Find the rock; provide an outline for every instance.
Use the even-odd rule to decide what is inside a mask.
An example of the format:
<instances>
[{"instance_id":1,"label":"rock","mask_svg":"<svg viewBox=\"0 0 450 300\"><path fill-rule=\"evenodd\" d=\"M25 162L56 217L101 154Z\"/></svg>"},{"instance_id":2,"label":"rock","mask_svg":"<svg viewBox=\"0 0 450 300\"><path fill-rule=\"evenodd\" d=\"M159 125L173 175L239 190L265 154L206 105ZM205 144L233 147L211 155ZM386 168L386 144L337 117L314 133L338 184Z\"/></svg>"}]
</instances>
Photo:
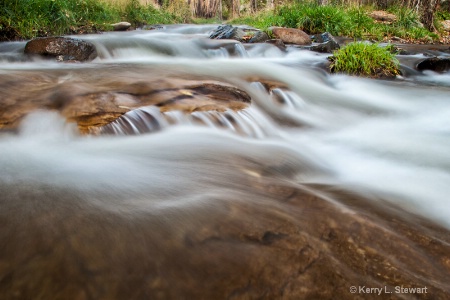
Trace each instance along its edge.
<instances>
[{"instance_id":1,"label":"rock","mask_svg":"<svg viewBox=\"0 0 450 300\"><path fill-rule=\"evenodd\" d=\"M265 42L270 39L269 38L267 34L265 32L261 31L256 31L252 38L249 41L249 43L260 43Z\"/></svg>"},{"instance_id":2,"label":"rock","mask_svg":"<svg viewBox=\"0 0 450 300\"><path fill-rule=\"evenodd\" d=\"M157 24L155 25L146 25L142 26L142 29L145 30L164 30L165 28L165 26Z\"/></svg>"},{"instance_id":3,"label":"rock","mask_svg":"<svg viewBox=\"0 0 450 300\"><path fill-rule=\"evenodd\" d=\"M15 183L4 179L0 186L0 219L2 223L0 255L3 264L0 270L0 293L3 299L41 299L253 299L339 299L343 300L364 299L448 299L450 274L450 232L415 215L402 215L399 210L345 191L340 193L331 187L323 187L316 192L310 192L277 182L272 175L284 165L259 165L230 154L227 159L238 171L246 167L261 176L244 176L234 172L223 178L240 188L246 185L246 194L225 194L199 190L196 195L209 194L213 204L172 205L167 209L140 209L146 203L151 203L155 196L129 201L133 193L114 189L106 196L96 191L92 192L58 185L42 186L37 179ZM352 287L383 288L383 298L374 292L353 294L348 290ZM120 204L131 203L122 211L109 209L101 200L111 197ZM412 294L396 294L395 287L421 288L420 292ZM212 168L220 165L221 160L212 160ZM188 196L194 195L195 186L186 192Z\"/></svg>"},{"instance_id":4,"label":"rock","mask_svg":"<svg viewBox=\"0 0 450 300\"><path fill-rule=\"evenodd\" d=\"M131 26L131 23L127 22L120 22L118 23L112 24L114 32L115 31L124 31L128 30Z\"/></svg>"},{"instance_id":5,"label":"rock","mask_svg":"<svg viewBox=\"0 0 450 300\"><path fill-rule=\"evenodd\" d=\"M445 72L450 70L450 58L446 58L432 57L433 58L428 58L418 63L416 68L420 71L427 70L431 70L437 72Z\"/></svg>"},{"instance_id":6,"label":"rock","mask_svg":"<svg viewBox=\"0 0 450 300\"><path fill-rule=\"evenodd\" d=\"M247 36L246 35L245 31L237 27L233 27L232 25L221 25L215 30L210 34L210 39L233 39L242 42L244 41L244 36Z\"/></svg>"},{"instance_id":7,"label":"rock","mask_svg":"<svg viewBox=\"0 0 450 300\"><path fill-rule=\"evenodd\" d=\"M333 53L334 49L335 50L341 49L339 44L336 40L330 33L326 32L320 35L318 35L312 36L312 39L316 42L322 44L311 46L309 50L314 51L324 53Z\"/></svg>"},{"instance_id":8,"label":"rock","mask_svg":"<svg viewBox=\"0 0 450 300\"><path fill-rule=\"evenodd\" d=\"M450 20L443 20L445 21L441 21L441 25L443 30L446 31L450 31Z\"/></svg>"},{"instance_id":9,"label":"rock","mask_svg":"<svg viewBox=\"0 0 450 300\"><path fill-rule=\"evenodd\" d=\"M327 41L329 42L322 43L318 45L311 46L309 49L312 51L323 53L333 53L333 51L340 49L340 46L334 41Z\"/></svg>"},{"instance_id":10,"label":"rock","mask_svg":"<svg viewBox=\"0 0 450 300\"><path fill-rule=\"evenodd\" d=\"M92 43L88 42L78 39L63 37L46 37L42 38L36 38L28 42L25 47L24 53L29 54L37 54L39 55L56 57L60 56L68 60L83 61L88 61L94 59L97 55L95 47Z\"/></svg>"},{"instance_id":11,"label":"rock","mask_svg":"<svg viewBox=\"0 0 450 300\"><path fill-rule=\"evenodd\" d=\"M330 41L334 41L337 43L336 39L330 33L326 32L324 32L324 33L311 36L312 41L318 43L324 43Z\"/></svg>"},{"instance_id":12,"label":"rock","mask_svg":"<svg viewBox=\"0 0 450 300\"><path fill-rule=\"evenodd\" d=\"M279 49L284 50L286 49L286 47L282 40L278 39L269 39L271 40L267 40L266 43L269 43L274 45L278 47Z\"/></svg>"},{"instance_id":13,"label":"rock","mask_svg":"<svg viewBox=\"0 0 450 300\"><path fill-rule=\"evenodd\" d=\"M385 11L374 11L368 15L376 21L387 23L392 23L396 21L397 20L397 16L393 14L391 14Z\"/></svg>"},{"instance_id":14,"label":"rock","mask_svg":"<svg viewBox=\"0 0 450 300\"><path fill-rule=\"evenodd\" d=\"M312 43L311 39L308 34L301 30L292 28L274 27L269 28L269 30L271 30L273 35L278 39L282 40L284 43L302 45L309 45Z\"/></svg>"},{"instance_id":15,"label":"rock","mask_svg":"<svg viewBox=\"0 0 450 300\"><path fill-rule=\"evenodd\" d=\"M159 108L162 113L175 110L188 114L197 111L220 111L233 110L237 111L249 107L250 97L247 93L232 85L206 78L202 80L190 80L179 78L175 78L171 75L164 76L162 72L157 75L152 76L146 73L139 73L134 76L120 77L116 73L104 72L98 69L70 70L70 80L60 83L60 78L66 78L58 73L49 72L31 76L26 72L13 76L0 73L0 108L0 129L12 129L16 128L24 116L37 109L49 109L58 111L69 121L77 124L80 131L86 133L111 122L130 110L141 107L153 105Z\"/></svg>"}]
</instances>

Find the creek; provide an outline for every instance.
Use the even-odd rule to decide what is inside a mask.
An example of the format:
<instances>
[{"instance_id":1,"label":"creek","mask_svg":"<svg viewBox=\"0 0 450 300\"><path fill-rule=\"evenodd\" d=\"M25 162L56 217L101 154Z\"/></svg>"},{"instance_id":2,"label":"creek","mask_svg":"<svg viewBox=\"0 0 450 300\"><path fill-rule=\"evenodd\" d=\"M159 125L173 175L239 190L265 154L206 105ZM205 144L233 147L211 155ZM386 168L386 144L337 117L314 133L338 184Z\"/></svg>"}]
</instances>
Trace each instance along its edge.
<instances>
[{"instance_id":1,"label":"creek","mask_svg":"<svg viewBox=\"0 0 450 300\"><path fill-rule=\"evenodd\" d=\"M323 70L328 56L290 46L284 50L270 44L242 44L236 41L207 39L216 25L175 25L159 30L77 36L96 45L98 57L89 63L59 63L36 58L30 59L22 54L26 42L0 43L0 71L4 104L9 94L31 99L35 93L46 93L63 84L73 90L87 88L94 90L113 89L117 83L145 82L147 78L214 80L244 90L251 98L251 106L240 111L182 113L177 111L163 112L156 106L132 110L94 134L80 135L73 123L68 123L56 112L43 110L28 114L17 130L0 132L0 292L8 299L23 299L35 293L39 299L66 299L67 294L76 299L225 299L281 298L352 299L347 288L369 283L372 287L404 285L429 288L433 299L444 299L449 292L450 260L450 77L448 73L418 72L405 65L409 72L407 76L390 81L329 74ZM41 79L26 90L28 85L6 85L6 80L32 81L35 76ZM402 58L405 63L424 56L412 55ZM379 261L394 265L391 270ZM266 82L274 83L269 92Z\"/></svg>"}]
</instances>

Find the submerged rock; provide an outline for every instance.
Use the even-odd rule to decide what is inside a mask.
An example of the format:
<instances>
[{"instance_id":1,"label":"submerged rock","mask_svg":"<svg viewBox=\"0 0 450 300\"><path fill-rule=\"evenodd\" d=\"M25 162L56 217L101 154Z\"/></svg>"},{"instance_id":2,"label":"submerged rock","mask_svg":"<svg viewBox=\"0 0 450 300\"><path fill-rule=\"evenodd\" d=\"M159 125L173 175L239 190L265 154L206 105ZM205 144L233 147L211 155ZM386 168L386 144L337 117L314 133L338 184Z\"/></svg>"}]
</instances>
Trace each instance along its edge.
<instances>
[{"instance_id":1,"label":"submerged rock","mask_svg":"<svg viewBox=\"0 0 450 300\"><path fill-rule=\"evenodd\" d=\"M292 28L274 27L270 27L272 28L269 28L276 39L280 39L281 40L285 43L290 44L305 45L309 45L312 43L311 39L308 34L301 30Z\"/></svg>"},{"instance_id":2,"label":"submerged rock","mask_svg":"<svg viewBox=\"0 0 450 300\"><path fill-rule=\"evenodd\" d=\"M36 38L28 42L25 47L24 54L35 54L44 56L59 57L64 60L83 61L88 61L93 59L98 55L95 47L92 43L78 39L63 37L45 37L43 38Z\"/></svg>"},{"instance_id":3,"label":"submerged rock","mask_svg":"<svg viewBox=\"0 0 450 300\"><path fill-rule=\"evenodd\" d=\"M368 200L344 191L340 193L323 186L324 198L290 185L274 184L273 174L284 165L259 166L254 163L254 172L260 176L235 174L224 182L245 190L244 198L199 188L196 195L202 195L202 201L174 201L152 206L157 201L150 192L148 198L130 199L135 194L114 189L104 197L101 193L56 186L40 186L35 181L25 184L2 183L0 200L2 227L0 254L3 262L0 272L0 293L4 299L33 299L37 293L43 299L88 299L88 294L97 299L151 299L344 299L448 299L450 274L450 241L448 231L414 216L402 216L398 209L384 205L382 201ZM227 158L237 171L250 164L240 164L231 153ZM360 287L381 288L383 294L361 292ZM414 293L399 294L396 287L415 288ZM211 160L213 167L228 170L215 160ZM180 159L180 168L184 167L184 159ZM109 196L114 202L110 205L107 201ZM195 195L188 188L187 195Z\"/></svg>"},{"instance_id":4,"label":"submerged rock","mask_svg":"<svg viewBox=\"0 0 450 300\"><path fill-rule=\"evenodd\" d=\"M266 43L272 44L276 46L281 50L285 50L286 48L286 46L281 39L269 39L271 40L267 40Z\"/></svg>"},{"instance_id":5,"label":"submerged rock","mask_svg":"<svg viewBox=\"0 0 450 300\"><path fill-rule=\"evenodd\" d=\"M143 25L141 28L144 30L164 30L166 26L158 24L153 24L155 25Z\"/></svg>"}]
</instances>

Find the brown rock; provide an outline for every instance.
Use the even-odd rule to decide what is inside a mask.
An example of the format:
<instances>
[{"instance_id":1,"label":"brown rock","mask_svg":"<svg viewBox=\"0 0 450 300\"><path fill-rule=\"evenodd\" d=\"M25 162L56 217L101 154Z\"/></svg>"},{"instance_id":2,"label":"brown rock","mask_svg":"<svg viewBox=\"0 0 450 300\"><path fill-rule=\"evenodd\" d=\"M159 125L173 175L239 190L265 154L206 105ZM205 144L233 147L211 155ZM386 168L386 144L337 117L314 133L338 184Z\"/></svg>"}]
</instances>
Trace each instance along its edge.
<instances>
[{"instance_id":1,"label":"brown rock","mask_svg":"<svg viewBox=\"0 0 450 300\"><path fill-rule=\"evenodd\" d=\"M95 47L92 43L88 42L78 39L62 37L46 37L42 38L36 38L30 41L26 44L24 52L27 54L37 54L47 56L61 57L65 60L88 61L94 59L97 55Z\"/></svg>"},{"instance_id":2,"label":"brown rock","mask_svg":"<svg viewBox=\"0 0 450 300\"><path fill-rule=\"evenodd\" d=\"M309 45L312 43L311 39L308 34L307 35L304 31L297 29L289 28L275 27L274 27L268 29L271 29L272 33L276 39L279 39L285 43L291 44L304 45Z\"/></svg>"},{"instance_id":3,"label":"brown rock","mask_svg":"<svg viewBox=\"0 0 450 300\"><path fill-rule=\"evenodd\" d=\"M395 22L397 20L397 16L393 14L391 14L385 11L374 11L370 13L369 16L375 20L380 22L391 23Z\"/></svg>"},{"instance_id":4,"label":"brown rock","mask_svg":"<svg viewBox=\"0 0 450 300\"><path fill-rule=\"evenodd\" d=\"M108 124L126 112L139 107L153 105L158 107L163 112L178 110L188 113L196 111L224 111L228 109L239 110L246 108L250 102L250 98L247 93L229 84L211 80L190 80L172 77L166 78L162 75L152 77L147 74L136 74L122 77L115 73L103 72L97 69L71 70L71 79L61 83L61 79L68 75L61 75L59 71L35 74L34 72L11 75L0 75L0 88L2 92L0 96L0 129L15 129L25 115L37 109L50 109L60 111L70 122L76 122L81 132L88 132L92 129Z\"/></svg>"},{"instance_id":5,"label":"brown rock","mask_svg":"<svg viewBox=\"0 0 450 300\"><path fill-rule=\"evenodd\" d=\"M270 171L261 177L239 176L239 182L232 178L230 182L247 190L243 199L213 195L214 205L172 205L170 209L155 212L149 209L137 210L130 213L109 210L92 204L88 194L55 187L50 188L19 184L0 184L0 221L2 225L0 240L0 293L3 299L35 299L38 293L40 299L241 299L371 299L447 299L450 292L449 231L413 216L401 214L394 208L328 187L315 187L328 195L326 199L300 189L270 183ZM397 286L426 289L426 293L400 294L394 293ZM374 293L350 292L351 287L382 288L383 294ZM129 203L131 192L117 202ZM98 194L92 194L93 199L101 199ZM392 294L384 294L385 288Z\"/></svg>"}]
</instances>

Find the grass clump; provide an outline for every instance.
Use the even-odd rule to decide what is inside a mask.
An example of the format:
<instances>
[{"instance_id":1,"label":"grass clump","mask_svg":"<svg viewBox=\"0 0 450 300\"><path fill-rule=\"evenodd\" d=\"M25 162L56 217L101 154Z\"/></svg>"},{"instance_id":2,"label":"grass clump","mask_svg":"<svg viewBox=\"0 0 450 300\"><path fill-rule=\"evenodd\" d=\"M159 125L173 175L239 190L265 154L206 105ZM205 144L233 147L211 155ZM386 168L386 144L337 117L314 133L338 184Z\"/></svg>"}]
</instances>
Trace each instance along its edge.
<instances>
[{"instance_id":1,"label":"grass clump","mask_svg":"<svg viewBox=\"0 0 450 300\"><path fill-rule=\"evenodd\" d=\"M271 12L264 12L255 16L251 16L234 20L231 23L245 23L264 30L271 26L278 26L302 29L309 34L314 34L328 32L337 36L345 36L357 39L368 39L378 41L382 41L394 36L409 40L422 40L431 41L439 37L435 34L430 32L421 26L418 15L411 10L403 7L392 7L388 10L397 16L397 21L391 24L385 24L374 21L369 15L375 8L367 6L320 5L315 2L302 2L280 7Z\"/></svg>"},{"instance_id":2,"label":"grass clump","mask_svg":"<svg viewBox=\"0 0 450 300\"><path fill-rule=\"evenodd\" d=\"M334 73L346 73L346 74L363 76L375 78L386 77L393 77L400 74L399 63L395 56L393 49L393 46L389 45L385 47L380 47L380 45L376 43L372 44L359 42L355 42L349 44L335 52L333 56L328 59L331 61L330 70Z\"/></svg>"},{"instance_id":3,"label":"grass clump","mask_svg":"<svg viewBox=\"0 0 450 300\"><path fill-rule=\"evenodd\" d=\"M0 8L2 10L0 23L5 27L14 28L22 38L28 38L36 36L43 36L51 34L62 34L70 32L70 28L88 26L94 27L94 29L103 30L107 28L107 23L111 20L120 20L120 12L112 6L100 2L96 0L83 0L79 1L75 0L58 1L46 0L4 0Z\"/></svg>"},{"instance_id":4,"label":"grass clump","mask_svg":"<svg viewBox=\"0 0 450 300\"><path fill-rule=\"evenodd\" d=\"M58 35L76 33L84 33L100 31L112 30L110 24L122 21L128 21L134 25L164 23L173 23L179 20L178 17L162 10L158 10L150 5L143 5L137 0L129 0L118 2L95 0L4 0L0 5L0 41L5 32L14 32L17 38L27 39L38 36ZM4 39L10 39L7 35Z\"/></svg>"}]
</instances>

